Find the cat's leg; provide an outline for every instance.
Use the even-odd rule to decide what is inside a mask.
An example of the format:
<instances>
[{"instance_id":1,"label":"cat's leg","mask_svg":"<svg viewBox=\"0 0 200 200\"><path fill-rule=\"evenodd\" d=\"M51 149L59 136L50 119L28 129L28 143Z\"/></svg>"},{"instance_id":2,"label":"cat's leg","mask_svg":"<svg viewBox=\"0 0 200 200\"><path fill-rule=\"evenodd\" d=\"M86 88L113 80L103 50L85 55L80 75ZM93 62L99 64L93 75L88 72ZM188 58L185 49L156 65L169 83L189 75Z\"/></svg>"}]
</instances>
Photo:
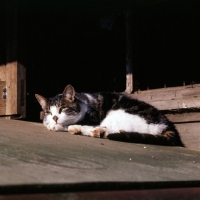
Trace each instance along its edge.
<instances>
[{"instance_id":1,"label":"cat's leg","mask_svg":"<svg viewBox=\"0 0 200 200\"><path fill-rule=\"evenodd\" d=\"M81 130L82 135L88 136L95 137L92 132L92 131L94 127L92 126L83 126L82 125Z\"/></svg>"},{"instance_id":2,"label":"cat's leg","mask_svg":"<svg viewBox=\"0 0 200 200\"><path fill-rule=\"evenodd\" d=\"M68 126L63 126L59 124L56 124L54 128L55 131L62 131L67 132L68 130Z\"/></svg>"},{"instance_id":3,"label":"cat's leg","mask_svg":"<svg viewBox=\"0 0 200 200\"><path fill-rule=\"evenodd\" d=\"M106 129L104 127L96 126L98 127L91 126L87 126L75 125L71 125L68 127L68 131L72 134L78 134L86 136L97 137L101 137L102 134L105 133Z\"/></svg>"},{"instance_id":4,"label":"cat's leg","mask_svg":"<svg viewBox=\"0 0 200 200\"><path fill-rule=\"evenodd\" d=\"M53 131L68 131L68 126L63 126L59 124L54 124L50 123L45 125L46 126L48 130Z\"/></svg>"},{"instance_id":5,"label":"cat's leg","mask_svg":"<svg viewBox=\"0 0 200 200\"><path fill-rule=\"evenodd\" d=\"M91 131L93 128L93 126L87 126L75 125L71 125L69 126L68 127L68 131L72 134L78 134L86 136L93 136L92 132Z\"/></svg>"},{"instance_id":6,"label":"cat's leg","mask_svg":"<svg viewBox=\"0 0 200 200\"><path fill-rule=\"evenodd\" d=\"M107 130L106 127L98 126L95 127L91 130L93 137L97 137L106 138L108 133L107 134Z\"/></svg>"},{"instance_id":7,"label":"cat's leg","mask_svg":"<svg viewBox=\"0 0 200 200\"><path fill-rule=\"evenodd\" d=\"M81 134L81 125L71 125L69 126L68 127L68 132L70 132L72 134Z\"/></svg>"}]
</instances>

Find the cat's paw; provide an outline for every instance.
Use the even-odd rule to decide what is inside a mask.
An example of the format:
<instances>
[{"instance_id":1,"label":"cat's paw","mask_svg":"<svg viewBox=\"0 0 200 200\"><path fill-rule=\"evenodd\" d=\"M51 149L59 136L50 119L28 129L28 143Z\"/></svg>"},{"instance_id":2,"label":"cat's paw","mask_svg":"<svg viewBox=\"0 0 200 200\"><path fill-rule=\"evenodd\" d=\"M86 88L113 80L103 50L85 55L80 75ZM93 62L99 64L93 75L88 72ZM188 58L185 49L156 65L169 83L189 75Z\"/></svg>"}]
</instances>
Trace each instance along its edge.
<instances>
[{"instance_id":1,"label":"cat's paw","mask_svg":"<svg viewBox=\"0 0 200 200\"><path fill-rule=\"evenodd\" d=\"M55 124L49 124L45 127L47 127L47 129L51 131L55 131L56 129L56 128Z\"/></svg>"},{"instance_id":2,"label":"cat's paw","mask_svg":"<svg viewBox=\"0 0 200 200\"><path fill-rule=\"evenodd\" d=\"M59 124L48 124L47 126L46 124L47 129L51 131L68 131L68 128Z\"/></svg>"},{"instance_id":3,"label":"cat's paw","mask_svg":"<svg viewBox=\"0 0 200 200\"><path fill-rule=\"evenodd\" d=\"M104 127L96 126L98 127L94 127L91 131L93 137L97 137L106 138L107 134L106 133L106 128Z\"/></svg>"},{"instance_id":4,"label":"cat's paw","mask_svg":"<svg viewBox=\"0 0 200 200\"><path fill-rule=\"evenodd\" d=\"M71 125L69 126L68 127L68 132L70 132L72 134L81 134L81 125Z\"/></svg>"},{"instance_id":5,"label":"cat's paw","mask_svg":"<svg viewBox=\"0 0 200 200\"><path fill-rule=\"evenodd\" d=\"M93 136L92 132L90 131L92 131L94 127L92 126L82 126L81 129L81 134L87 136Z\"/></svg>"}]
</instances>

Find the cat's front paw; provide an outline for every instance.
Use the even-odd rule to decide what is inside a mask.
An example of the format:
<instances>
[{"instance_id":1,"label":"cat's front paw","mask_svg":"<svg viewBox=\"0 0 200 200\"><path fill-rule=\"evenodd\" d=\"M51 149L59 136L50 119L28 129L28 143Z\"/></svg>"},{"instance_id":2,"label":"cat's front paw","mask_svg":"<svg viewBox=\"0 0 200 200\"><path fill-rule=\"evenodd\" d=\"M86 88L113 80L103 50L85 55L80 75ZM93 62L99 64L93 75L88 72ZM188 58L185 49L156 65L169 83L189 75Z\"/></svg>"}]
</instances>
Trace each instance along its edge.
<instances>
[{"instance_id":1,"label":"cat's front paw","mask_svg":"<svg viewBox=\"0 0 200 200\"><path fill-rule=\"evenodd\" d=\"M71 125L69 126L68 127L68 132L70 132L72 134L81 134L81 125Z\"/></svg>"},{"instance_id":2,"label":"cat's front paw","mask_svg":"<svg viewBox=\"0 0 200 200\"><path fill-rule=\"evenodd\" d=\"M47 129L51 131L55 131L56 129L56 128L55 124L49 124L45 127L47 127Z\"/></svg>"},{"instance_id":3,"label":"cat's front paw","mask_svg":"<svg viewBox=\"0 0 200 200\"><path fill-rule=\"evenodd\" d=\"M106 129L107 128L98 126L96 127L95 127L91 130L93 138L94 137L106 138L107 134L106 133Z\"/></svg>"},{"instance_id":4,"label":"cat's front paw","mask_svg":"<svg viewBox=\"0 0 200 200\"><path fill-rule=\"evenodd\" d=\"M67 131L68 130L67 127L63 126L59 124L49 124L46 126L48 130L53 131Z\"/></svg>"}]
</instances>

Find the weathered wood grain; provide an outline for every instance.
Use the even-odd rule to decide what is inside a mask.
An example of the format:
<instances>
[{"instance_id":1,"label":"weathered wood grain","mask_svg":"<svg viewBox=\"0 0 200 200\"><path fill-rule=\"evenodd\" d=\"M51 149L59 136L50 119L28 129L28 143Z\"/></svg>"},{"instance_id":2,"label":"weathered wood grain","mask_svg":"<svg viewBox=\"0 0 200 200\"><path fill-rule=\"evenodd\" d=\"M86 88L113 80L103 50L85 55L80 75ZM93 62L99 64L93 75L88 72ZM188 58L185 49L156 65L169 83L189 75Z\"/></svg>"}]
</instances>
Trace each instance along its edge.
<instances>
[{"instance_id":1,"label":"weathered wood grain","mask_svg":"<svg viewBox=\"0 0 200 200\"><path fill-rule=\"evenodd\" d=\"M6 69L5 65L0 65L0 81L5 81L6 79Z\"/></svg>"},{"instance_id":2,"label":"weathered wood grain","mask_svg":"<svg viewBox=\"0 0 200 200\"><path fill-rule=\"evenodd\" d=\"M15 61L6 64L6 76L7 94L7 98L6 111L6 115L9 115L18 114L17 109L17 61Z\"/></svg>"},{"instance_id":3,"label":"weathered wood grain","mask_svg":"<svg viewBox=\"0 0 200 200\"><path fill-rule=\"evenodd\" d=\"M18 62L17 71L17 78L18 76L17 85L17 91L18 91L17 95L18 103L17 101L17 106L18 114L22 115L21 116L21 118L25 118L26 116L26 69L22 64Z\"/></svg>"},{"instance_id":4,"label":"weathered wood grain","mask_svg":"<svg viewBox=\"0 0 200 200\"><path fill-rule=\"evenodd\" d=\"M189 85L189 86L176 87L159 89L141 91L138 93L131 94L131 96L135 98L146 102L151 104L157 108L161 110L168 110L186 108L200 108L200 84L197 84L193 86L193 87Z\"/></svg>"},{"instance_id":5,"label":"weathered wood grain","mask_svg":"<svg viewBox=\"0 0 200 200\"><path fill-rule=\"evenodd\" d=\"M17 28L18 24L17 5L17 0L13 0L11 1L5 1L5 48L5 63L0 65L0 81L5 81L6 83L7 96L6 101L6 106L5 110L1 114L2 116L2 114L7 117L10 116L10 118L17 115L17 116L21 115L21 117L25 117L26 105L26 72L24 67L19 63L18 58L18 51L17 53L18 48L17 33L18 33Z\"/></svg>"},{"instance_id":6,"label":"weathered wood grain","mask_svg":"<svg viewBox=\"0 0 200 200\"><path fill-rule=\"evenodd\" d=\"M5 67L0 67L0 79L5 81L1 81L0 90L0 94L2 97L1 92L3 95L1 87L2 84L2 87L6 87L6 91L7 95L6 96L6 100L2 100L1 96L0 104L1 108L0 109L0 115L7 116L11 116L11 118L14 116L25 118L26 114L26 70L23 65L16 61L14 61L12 62L7 63Z\"/></svg>"},{"instance_id":7,"label":"weathered wood grain","mask_svg":"<svg viewBox=\"0 0 200 200\"><path fill-rule=\"evenodd\" d=\"M182 124L177 124L175 125L180 134L181 138L183 142L186 146L187 148L195 150L200 150L200 123L184 123Z\"/></svg>"},{"instance_id":8,"label":"weathered wood grain","mask_svg":"<svg viewBox=\"0 0 200 200\"><path fill-rule=\"evenodd\" d=\"M200 122L200 112L194 112L192 113L182 113L170 114L166 114L167 118L171 121L175 123L181 123L185 122L183 123L196 122Z\"/></svg>"},{"instance_id":9,"label":"weathered wood grain","mask_svg":"<svg viewBox=\"0 0 200 200\"><path fill-rule=\"evenodd\" d=\"M172 87L168 88L156 89L149 90L136 92L130 95L134 98L144 101L152 105L158 109L162 111L165 111L166 115L171 121L175 123L188 122L196 122L200 121L200 84L196 84L192 86L191 85L178 87ZM171 111L175 112L172 114L169 112ZM168 113L166 112L169 111Z\"/></svg>"},{"instance_id":10,"label":"weathered wood grain","mask_svg":"<svg viewBox=\"0 0 200 200\"><path fill-rule=\"evenodd\" d=\"M3 97L3 90L6 86L6 82L4 81L0 81L0 115L5 115L6 109L6 101Z\"/></svg>"},{"instance_id":11,"label":"weathered wood grain","mask_svg":"<svg viewBox=\"0 0 200 200\"><path fill-rule=\"evenodd\" d=\"M145 99L150 101L163 100L167 100L178 99L183 98L200 96L200 84L197 84L192 87L191 85L178 87L172 87L168 88L156 89L141 91L131 94L131 96L133 96L136 98Z\"/></svg>"},{"instance_id":12,"label":"weathered wood grain","mask_svg":"<svg viewBox=\"0 0 200 200\"><path fill-rule=\"evenodd\" d=\"M153 101L149 101L150 104L154 106L160 110L166 110L179 109L186 108L184 109L191 108L200 108L200 97L196 97L198 98L189 98L173 100L169 100Z\"/></svg>"},{"instance_id":13,"label":"weathered wood grain","mask_svg":"<svg viewBox=\"0 0 200 200\"><path fill-rule=\"evenodd\" d=\"M4 120L0 118L0 185L9 185L46 184L53 183L57 184L81 182L94 182L98 183L102 182L140 182L142 183L151 181L164 182L175 180L184 181L196 180L200 179L200 152L191 150L187 148L177 147L171 147L128 143L113 141L106 139L79 136L70 134L66 132L56 132L48 131L41 123L33 123L16 120ZM189 145L190 140L193 144L195 149L199 148L199 140L190 135L195 127L191 126L191 131L187 131L187 127L179 126L184 134L184 142Z\"/></svg>"}]
</instances>

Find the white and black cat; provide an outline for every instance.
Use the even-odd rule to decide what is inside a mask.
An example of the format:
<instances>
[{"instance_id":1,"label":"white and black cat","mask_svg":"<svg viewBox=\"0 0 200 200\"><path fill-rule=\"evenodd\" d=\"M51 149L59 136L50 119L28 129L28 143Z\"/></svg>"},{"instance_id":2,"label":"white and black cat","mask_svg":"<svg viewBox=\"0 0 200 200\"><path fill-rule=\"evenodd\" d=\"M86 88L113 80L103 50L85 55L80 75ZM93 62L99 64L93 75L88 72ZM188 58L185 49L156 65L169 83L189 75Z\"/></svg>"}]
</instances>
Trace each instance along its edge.
<instances>
[{"instance_id":1,"label":"white and black cat","mask_svg":"<svg viewBox=\"0 0 200 200\"><path fill-rule=\"evenodd\" d=\"M87 93L76 93L74 89L71 85L67 85L62 93L52 98L46 98L37 94L35 95L45 114L43 120L44 125L50 130L61 131L68 131L74 134L78 134L96 137L105 137L114 140L124 141L138 143L146 143L163 145L184 146L181 140L178 132L172 122L171 122L154 107L146 103L122 94L106 92L94 93L91 94Z\"/></svg>"}]
</instances>

